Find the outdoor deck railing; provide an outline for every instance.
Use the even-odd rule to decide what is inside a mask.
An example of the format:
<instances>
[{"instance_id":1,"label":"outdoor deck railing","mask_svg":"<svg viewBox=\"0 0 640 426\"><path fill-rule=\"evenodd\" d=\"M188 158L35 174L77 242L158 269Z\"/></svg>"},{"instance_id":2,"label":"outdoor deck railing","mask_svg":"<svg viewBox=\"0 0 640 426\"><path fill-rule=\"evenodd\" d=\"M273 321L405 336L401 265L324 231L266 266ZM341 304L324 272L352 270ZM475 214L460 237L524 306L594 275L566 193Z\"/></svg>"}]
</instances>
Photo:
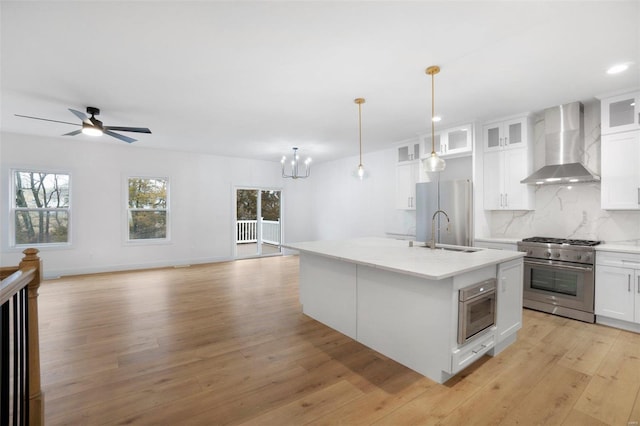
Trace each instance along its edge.
<instances>
[{"instance_id":1,"label":"outdoor deck railing","mask_svg":"<svg viewBox=\"0 0 640 426\"><path fill-rule=\"evenodd\" d=\"M44 424L44 399L41 391L39 347L38 315L37 300L39 287L42 280L42 264L36 248L30 248L23 251L25 256L17 267L0 267L0 340L0 425L35 425L39 426Z\"/></svg>"},{"instance_id":2,"label":"outdoor deck railing","mask_svg":"<svg viewBox=\"0 0 640 426\"><path fill-rule=\"evenodd\" d=\"M254 243L258 242L258 220L238 220L236 228L236 243ZM261 220L262 226L261 242L276 245L280 245L280 236L281 234L280 221Z\"/></svg>"}]
</instances>

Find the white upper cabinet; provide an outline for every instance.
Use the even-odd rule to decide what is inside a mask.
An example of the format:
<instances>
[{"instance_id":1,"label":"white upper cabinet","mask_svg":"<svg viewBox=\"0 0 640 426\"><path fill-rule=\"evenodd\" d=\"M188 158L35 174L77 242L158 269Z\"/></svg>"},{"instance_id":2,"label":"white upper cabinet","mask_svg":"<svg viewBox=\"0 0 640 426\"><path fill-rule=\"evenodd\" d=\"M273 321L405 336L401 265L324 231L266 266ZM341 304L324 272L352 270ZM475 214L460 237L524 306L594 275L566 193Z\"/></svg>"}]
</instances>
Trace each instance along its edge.
<instances>
[{"instance_id":1,"label":"white upper cabinet","mask_svg":"<svg viewBox=\"0 0 640 426\"><path fill-rule=\"evenodd\" d=\"M395 153L396 169L396 183L395 187L396 199L395 205L397 209L408 210L415 210L415 184L421 180L421 166L420 162L421 148L421 143L418 137L413 139L407 140L396 145Z\"/></svg>"},{"instance_id":2,"label":"white upper cabinet","mask_svg":"<svg viewBox=\"0 0 640 426\"><path fill-rule=\"evenodd\" d=\"M627 94L601 99L601 131L603 135L634 130L640 130L640 92L634 92Z\"/></svg>"},{"instance_id":3,"label":"white upper cabinet","mask_svg":"<svg viewBox=\"0 0 640 426\"><path fill-rule=\"evenodd\" d=\"M407 142L397 146L396 151L397 154L396 159L396 163L402 163L410 161L414 161L420 159L421 150L420 149L420 141L416 139L415 141Z\"/></svg>"},{"instance_id":4,"label":"white upper cabinet","mask_svg":"<svg viewBox=\"0 0 640 426\"><path fill-rule=\"evenodd\" d=\"M496 151L513 148L523 147L528 144L528 117L522 117L483 125L484 147L485 152L490 151Z\"/></svg>"},{"instance_id":5,"label":"white upper cabinet","mask_svg":"<svg viewBox=\"0 0 640 426\"><path fill-rule=\"evenodd\" d=\"M601 207L605 210L640 210L640 130L613 134L603 135L601 141Z\"/></svg>"},{"instance_id":6,"label":"white upper cabinet","mask_svg":"<svg viewBox=\"0 0 640 426\"><path fill-rule=\"evenodd\" d=\"M471 155L473 151L473 127L471 123L466 125L449 128L438 131L435 135L435 150L438 155L444 158L451 158ZM423 158L428 157L432 151L431 136L432 135L428 134L423 137L424 141Z\"/></svg>"},{"instance_id":7,"label":"white upper cabinet","mask_svg":"<svg viewBox=\"0 0 640 426\"><path fill-rule=\"evenodd\" d=\"M532 210L535 203L534 191L533 186L519 183L532 173L532 157L531 148L528 143L530 128L528 116L489 123L483 126L484 145L483 186L483 205L485 210Z\"/></svg>"}]
</instances>

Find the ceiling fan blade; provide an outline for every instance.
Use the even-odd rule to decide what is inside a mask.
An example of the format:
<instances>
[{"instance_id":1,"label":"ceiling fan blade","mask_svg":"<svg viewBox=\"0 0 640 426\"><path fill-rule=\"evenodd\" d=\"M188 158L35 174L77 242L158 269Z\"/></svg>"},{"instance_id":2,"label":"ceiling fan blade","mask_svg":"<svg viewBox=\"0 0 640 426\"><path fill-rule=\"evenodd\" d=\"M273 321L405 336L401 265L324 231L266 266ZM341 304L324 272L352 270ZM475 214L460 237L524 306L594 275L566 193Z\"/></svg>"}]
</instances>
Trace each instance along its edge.
<instances>
[{"instance_id":1,"label":"ceiling fan blade","mask_svg":"<svg viewBox=\"0 0 640 426\"><path fill-rule=\"evenodd\" d=\"M71 112L81 120L84 121L88 121L89 119L89 118L85 113L69 108L70 113Z\"/></svg>"},{"instance_id":2,"label":"ceiling fan blade","mask_svg":"<svg viewBox=\"0 0 640 426\"><path fill-rule=\"evenodd\" d=\"M79 134L82 133L82 129L80 129L62 135L65 136L74 136Z\"/></svg>"},{"instance_id":3,"label":"ceiling fan blade","mask_svg":"<svg viewBox=\"0 0 640 426\"><path fill-rule=\"evenodd\" d=\"M113 137L128 143L131 143L136 141L137 140L111 131L107 129L105 129L104 132L106 134Z\"/></svg>"},{"instance_id":4,"label":"ceiling fan blade","mask_svg":"<svg viewBox=\"0 0 640 426\"><path fill-rule=\"evenodd\" d=\"M63 121L49 119L36 117L23 115L18 114L14 114L15 116L25 118L40 120L45 121L61 123L66 124L74 125L78 126L80 124L76 123L72 123Z\"/></svg>"},{"instance_id":5,"label":"ceiling fan blade","mask_svg":"<svg viewBox=\"0 0 640 426\"><path fill-rule=\"evenodd\" d=\"M151 130L147 128L135 127L111 126L106 126L104 127L106 130L125 131L129 132L146 133L151 134Z\"/></svg>"}]
</instances>

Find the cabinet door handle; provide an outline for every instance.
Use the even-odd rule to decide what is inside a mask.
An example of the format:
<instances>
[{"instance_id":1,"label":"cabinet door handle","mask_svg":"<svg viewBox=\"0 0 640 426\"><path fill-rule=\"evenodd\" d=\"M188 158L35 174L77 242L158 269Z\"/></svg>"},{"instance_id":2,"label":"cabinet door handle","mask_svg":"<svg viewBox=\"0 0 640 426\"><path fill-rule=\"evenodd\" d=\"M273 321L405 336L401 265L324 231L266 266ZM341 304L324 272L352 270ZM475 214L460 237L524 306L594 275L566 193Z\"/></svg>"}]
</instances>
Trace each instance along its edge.
<instances>
[{"instance_id":1,"label":"cabinet door handle","mask_svg":"<svg viewBox=\"0 0 640 426\"><path fill-rule=\"evenodd\" d=\"M638 198L637 196L638 200L638 205L640 205L640 187L638 187Z\"/></svg>"},{"instance_id":2,"label":"cabinet door handle","mask_svg":"<svg viewBox=\"0 0 640 426\"><path fill-rule=\"evenodd\" d=\"M637 280L637 293L640 294L640 275L638 275Z\"/></svg>"},{"instance_id":3,"label":"cabinet door handle","mask_svg":"<svg viewBox=\"0 0 640 426\"><path fill-rule=\"evenodd\" d=\"M628 292L631 292L631 274L629 274L628 277Z\"/></svg>"},{"instance_id":4,"label":"cabinet door handle","mask_svg":"<svg viewBox=\"0 0 640 426\"><path fill-rule=\"evenodd\" d=\"M508 137L505 137L504 140L504 145L506 146L508 143Z\"/></svg>"}]
</instances>

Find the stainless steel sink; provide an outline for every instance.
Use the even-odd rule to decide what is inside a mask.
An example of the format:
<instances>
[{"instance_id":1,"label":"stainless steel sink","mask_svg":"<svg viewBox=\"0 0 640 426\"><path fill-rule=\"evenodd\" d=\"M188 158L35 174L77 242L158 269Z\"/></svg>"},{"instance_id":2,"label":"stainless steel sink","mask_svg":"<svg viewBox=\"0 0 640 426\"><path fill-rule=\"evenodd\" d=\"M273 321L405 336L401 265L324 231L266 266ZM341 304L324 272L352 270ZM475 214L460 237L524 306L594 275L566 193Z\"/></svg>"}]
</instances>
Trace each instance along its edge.
<instances>
[{"instance_id":1,"label":"stainless steel sink","mask_svg":"<svg viewBox=\"0 0 640 426\"><path fill-rule=\"evenodd\" d=\"M436 247L435 251L436 250L441 250L458 252L467 253L471 253L475 252L480 250L478 250L473 248L468 248L444 247Z\"/></svg>"}]
</instances>

